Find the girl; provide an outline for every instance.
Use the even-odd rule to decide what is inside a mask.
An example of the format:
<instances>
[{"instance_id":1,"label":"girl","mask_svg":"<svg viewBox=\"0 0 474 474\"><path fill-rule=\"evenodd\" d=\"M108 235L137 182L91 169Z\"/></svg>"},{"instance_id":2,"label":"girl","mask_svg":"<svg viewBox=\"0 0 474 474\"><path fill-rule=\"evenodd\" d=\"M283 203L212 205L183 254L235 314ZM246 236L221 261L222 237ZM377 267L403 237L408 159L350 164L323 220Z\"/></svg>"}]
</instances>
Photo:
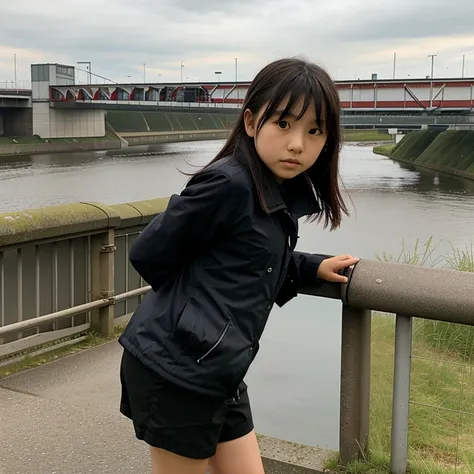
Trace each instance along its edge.
<instances>
[{"instance_id":1,"label":"girl","mask_svg":"<svg viewBox=\"0 0 474 474\"><path fill-rule=\"evenodd\" d=\"M298 219L305 216L337 229L346 210L338 186L338 166L340 146L340 107L338 93L328 74L318 66L299 59L283 59L268 65L256 76L249 89L237 124L221 152L191 179L180 195L173 195L166 210L152 221L134 242L130 254L131 263L152 289L143 300L120 339L124 349L121 367L122 395L120 411L133 421L136 436L150 446L153 474L204 474L208 467L213 474L264 474L253 425L247 387L243 380L259 348L259 341L274 303L281 306L297 295L299 289L317 286L322 280L346 283L343 270L359 260L347 255L331 257L294 251L298 237Z\"/></svg>"}]
</instances>

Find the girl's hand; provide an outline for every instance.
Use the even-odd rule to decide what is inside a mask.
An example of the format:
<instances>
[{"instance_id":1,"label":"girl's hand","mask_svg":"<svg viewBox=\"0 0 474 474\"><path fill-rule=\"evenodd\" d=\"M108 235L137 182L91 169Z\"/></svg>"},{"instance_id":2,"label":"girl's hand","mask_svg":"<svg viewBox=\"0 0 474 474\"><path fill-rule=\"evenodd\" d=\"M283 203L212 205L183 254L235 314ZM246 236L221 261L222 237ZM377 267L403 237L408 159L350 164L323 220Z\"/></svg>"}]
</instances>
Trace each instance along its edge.
<instances>
[{"instance_id":1,"label":"girl's hand","mask_svg":"<svg viewBox=\"0 0 474 474\"><path fill-rule=\"evenodd\" d=\"M319 278L330 282L343 283L348 283L348 278L338 273L343 269L348 267L357 263L361 259L348 255L341 255L323 260L320 265L317 274Z\"/></svg>"}]
</instances>

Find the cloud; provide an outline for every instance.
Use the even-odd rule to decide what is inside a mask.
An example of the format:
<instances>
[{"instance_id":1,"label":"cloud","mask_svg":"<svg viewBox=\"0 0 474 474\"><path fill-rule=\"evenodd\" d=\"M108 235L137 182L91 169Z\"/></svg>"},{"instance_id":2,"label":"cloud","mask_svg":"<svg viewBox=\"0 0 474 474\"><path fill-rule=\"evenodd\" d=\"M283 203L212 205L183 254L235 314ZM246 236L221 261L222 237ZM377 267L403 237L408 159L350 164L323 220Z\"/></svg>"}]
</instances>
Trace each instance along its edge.
<instances>
[{"instance_id":1,"label":"cloud","mask_svg":"<svg viewBox=\"0 0 474 474\"><path fill-rule=\"evenodd\" d=\"M83 0L79 2L52 0L38 3L31 0L19 0L3 4L0 22L0 81L13 78L13 54L17 53L19 78L28 79L30 62L59 62L74 65L79 61L91 61L93 72L117 81L142 81L144 63L148 80L179 81L182 61L184 80L214 80L216 69L223 72L221 80L234 80L234 57L238 58L239 80L250 80L262 66L274 59L285 56L303 55L325 66L336 79L368 78L373 71L381 77L392 77L393 52L397 50L397 76L424 76L430 71L427 54L436 53L436 71L441 75L459 75L462 54L466 54L466 73L474 76L474 38L472 27L474 4L471 0L453 0L448 6L427 0L399 0L389 3L372 0L290 0L159 0L117 0L111 4L108 0Z\"/></svg>"}]
</instances>

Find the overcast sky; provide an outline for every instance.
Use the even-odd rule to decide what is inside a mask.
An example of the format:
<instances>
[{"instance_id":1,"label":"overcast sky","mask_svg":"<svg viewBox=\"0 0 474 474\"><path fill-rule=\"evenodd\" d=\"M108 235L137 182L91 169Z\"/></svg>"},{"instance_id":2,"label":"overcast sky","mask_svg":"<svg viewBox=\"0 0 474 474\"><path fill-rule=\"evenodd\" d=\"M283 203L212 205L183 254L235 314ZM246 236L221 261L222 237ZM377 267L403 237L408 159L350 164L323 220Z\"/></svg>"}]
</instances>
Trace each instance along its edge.
<instances>
[{"instance_id":1,"label":"overcast sky","mask_svg":"<svg viewBox=\"0 0 474 474\"><path fill-rule=\"evenodd\" d=\"M13 55L17 55L17 77L19 82L30 79L30 64L47 62L74 65L79 61L92 61L92 72L119 82L143 82L145 62L146 81L180 81L181 61L184 61L183 76L185 81L215 81L215 71L222 71L221 81L234 81L234 58L238 58L238 80L251 80L258 70L272 60L286 56L302 55L324 66L335 79L370 78L371 73L378 73L380 78L391 78L393 71L393 53L397 52L396 77L424 77L430 73L431 61L426 55L436 54L435 77L461 76L462 56L466 55L465 76L474 77L474 0L398 0L394 1L366 0L85 0L78 1L66 0L4 0L1 7L0 20L0 82L14 79ZM78 72L78 82L85 82L87 74Z\"/></svg>"}]
</instances>

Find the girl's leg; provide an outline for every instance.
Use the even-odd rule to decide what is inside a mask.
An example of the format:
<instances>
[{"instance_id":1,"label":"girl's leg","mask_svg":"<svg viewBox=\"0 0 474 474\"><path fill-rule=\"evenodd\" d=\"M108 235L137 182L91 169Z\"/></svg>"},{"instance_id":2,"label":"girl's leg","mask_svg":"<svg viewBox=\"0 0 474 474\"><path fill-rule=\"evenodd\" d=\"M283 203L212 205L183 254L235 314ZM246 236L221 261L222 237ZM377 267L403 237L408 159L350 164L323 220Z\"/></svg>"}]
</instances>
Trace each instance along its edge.
<instances>
[{"instance_id":1,"label":"girl's leg","mask_svg":"<svg viewBox=\"0 0 474 474\"><path fill-rule=\"evenodd\" d=\"M250 433L240 438L230 441L218 444L216 453L209 461L209 467L212 474L264 474L264 470L260 452L255 432L251 431Z\"/></svg>"},{"instance_id":2,"label":"girl's leg","mask_svg":"<svg viewBox=\"0 0 474 474\"><path fill-rule=\"evenodd\" d=\"M209 460L193 459L182 457L168 451L150 446L150 451L152 462L152 474L205 474Z\"/></svg>"}]
</instances>

